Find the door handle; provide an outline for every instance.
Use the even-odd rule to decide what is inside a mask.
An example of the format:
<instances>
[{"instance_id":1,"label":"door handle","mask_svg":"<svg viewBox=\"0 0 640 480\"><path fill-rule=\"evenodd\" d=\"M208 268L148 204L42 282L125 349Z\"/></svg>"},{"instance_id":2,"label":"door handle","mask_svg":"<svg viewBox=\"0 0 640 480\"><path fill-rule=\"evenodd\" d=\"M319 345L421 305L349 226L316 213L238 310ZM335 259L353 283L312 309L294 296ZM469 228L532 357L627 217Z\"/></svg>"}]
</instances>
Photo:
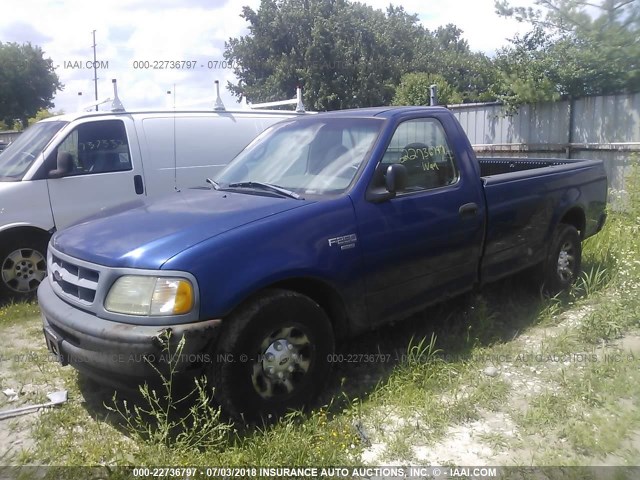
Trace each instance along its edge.
<instances>
[{"instance_id":1,"label":"door handle","mask_svg":"<svg viewBox=\"0 0 640 480\"><path fill-rule=\"evenodd\" d=\"M142 177L141 175L134 175L134 185L135 193L139 195L143 194L144 192L144 187Z\"/></svg>"},{"instance_id":2,"label":"door handle","mask_svg":"<svg viewBox=\"0 0 640 480\"><path fill-rule=\"evenodd\" d=\"M459 211L459 215L462 217L473 216L477 215L479 208L477 204L472 202L473 203L468 203L461 206L460 205Z\"/></svg>"}]
</instances>

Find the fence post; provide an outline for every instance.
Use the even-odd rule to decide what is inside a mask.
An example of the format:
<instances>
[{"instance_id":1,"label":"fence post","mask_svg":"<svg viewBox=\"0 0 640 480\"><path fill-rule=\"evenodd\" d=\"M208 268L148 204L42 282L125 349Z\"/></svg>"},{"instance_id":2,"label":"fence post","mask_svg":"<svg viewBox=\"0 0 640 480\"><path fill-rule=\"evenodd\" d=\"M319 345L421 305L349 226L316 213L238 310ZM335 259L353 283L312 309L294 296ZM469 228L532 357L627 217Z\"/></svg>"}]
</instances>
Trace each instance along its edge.
<instances>
[{"instance_id":1,"label":"fence post","mask_svg":"<svg viewBox=\"0 0 640 480\"><path fill-rule=\"evenodd\" d=\"M572 145L574 138L574 132L573 134L575 124L574 105L574 100L573 96L570 96L568 105L569 111L569 120L567 140L566 153L566 158L571 160L572 152Z\"/></svg>"}]
</instances>

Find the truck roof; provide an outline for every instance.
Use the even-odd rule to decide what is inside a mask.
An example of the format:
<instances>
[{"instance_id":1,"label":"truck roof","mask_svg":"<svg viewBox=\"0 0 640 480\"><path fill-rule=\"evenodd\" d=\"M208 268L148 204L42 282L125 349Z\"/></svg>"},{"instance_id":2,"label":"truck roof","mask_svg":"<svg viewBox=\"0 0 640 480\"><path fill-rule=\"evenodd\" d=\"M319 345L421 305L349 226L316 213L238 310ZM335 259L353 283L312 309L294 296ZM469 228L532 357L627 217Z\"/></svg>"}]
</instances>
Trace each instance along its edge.
<instances>
[{"instance_id":1,"label":"truck roof","mask_svg":"<svg viewBox=\"0 0 640 480\"><path fill-rule=\"evenodd\" d=\"M399 115L414 112L435 112L437 111L444 112L449 110L444 107L438 106L433 107L429 106L382 106L380 107L372 107L352 109L338 110L329 112L321 113L323 117L331 116L332 117L375 117L390 118Z\"/></svg>"}]
</instances>

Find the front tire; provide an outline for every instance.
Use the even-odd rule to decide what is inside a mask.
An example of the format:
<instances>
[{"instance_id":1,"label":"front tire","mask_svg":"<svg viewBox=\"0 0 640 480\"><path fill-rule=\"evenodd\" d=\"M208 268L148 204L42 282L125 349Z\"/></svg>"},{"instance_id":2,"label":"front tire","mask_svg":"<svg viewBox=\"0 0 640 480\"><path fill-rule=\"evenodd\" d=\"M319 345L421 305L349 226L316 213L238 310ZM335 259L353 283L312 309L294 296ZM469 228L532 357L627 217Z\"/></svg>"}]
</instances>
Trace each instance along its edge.
<instances>
[{"instance_id":1,"label":"front tire","mask_svg":"<svg viewBox=\"0 0 640 480\"><path fill-rule=\"evenodd\" d=\"M548 293L554 294L564 290L568 290L578 277L581 270L581 239L578 230L573 226L566 224L559 224L554 234L545 269L543 289Z\"/></svg>"},{"instance_id":2,"label":"front tire","mask_svg":"<svg viewBox=\"0 0 640 480\"><path fill-rule=\"evenodd\" d=\"M211 373L215 397L227 413L234 417L252 420L262 416L276 418L290 410L304 407L315 395L326 379L329 368L327 356L334 352L334 337L330 322L324 310L314 300L295 292L275 289L266 291L251 300L226 319L214 356L215 360Z\"/></svg>"},{"instance_id":3,"label":"front tire","mask_svg":"<svg viewBox=\"0 0 640 480\"><path fill-rule=\"evenodd\" d=\"M46 276L46 260L47 240L33 235L20 237L14 236L0 241L0 298L26 299L32 297L40 284Z\"/></svg>"}]
</instances>

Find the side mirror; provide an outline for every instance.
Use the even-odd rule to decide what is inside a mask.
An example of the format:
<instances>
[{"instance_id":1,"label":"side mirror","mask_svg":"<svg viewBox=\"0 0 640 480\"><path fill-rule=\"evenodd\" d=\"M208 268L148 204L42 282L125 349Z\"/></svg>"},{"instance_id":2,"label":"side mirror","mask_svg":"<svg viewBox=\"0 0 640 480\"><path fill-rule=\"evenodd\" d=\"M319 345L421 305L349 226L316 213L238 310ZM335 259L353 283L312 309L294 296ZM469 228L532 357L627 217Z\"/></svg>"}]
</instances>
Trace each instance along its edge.
<instances>
[{"instance_id":1,"label":"side mirror","mask_svg":"<svg viewBox=\"0 0 640 480\"><path fill-rule=\"evenodd\" d=\"M385 184L387 191L395 195L398 191L402 191L406 188L408 181L408 175L406 167L402 164L392 164L388 166L386 173Z\"/></svg>"},{"instance_id":2,"label":"side mirror","mask_svg":"<svg viewBox=\"0 0 640 480\"><path fill-rule=\"evenodd\" d=\"M69 152L59 152L57 156L57 168L49 172L49 178L60 178L66 175L72 171L73 162L73 158Z\"/></svg>"},{"instance_id":3,"label":"side mirror","mask_svg":"<svg viewBox=\"0 0 640 480\"><path fill-rule=\"evenodd\" d=\"M397 192L404 190L408 182L408 173L405 165L401 164L392 164L387 167L384 177L384 187L382 184L382 172L379 170L376 174L378 179L375 183L376 186L369 189L366 194L366 199L373 203L379 203L390 200L396 196Z\"/></svg>"}]
</instances>

